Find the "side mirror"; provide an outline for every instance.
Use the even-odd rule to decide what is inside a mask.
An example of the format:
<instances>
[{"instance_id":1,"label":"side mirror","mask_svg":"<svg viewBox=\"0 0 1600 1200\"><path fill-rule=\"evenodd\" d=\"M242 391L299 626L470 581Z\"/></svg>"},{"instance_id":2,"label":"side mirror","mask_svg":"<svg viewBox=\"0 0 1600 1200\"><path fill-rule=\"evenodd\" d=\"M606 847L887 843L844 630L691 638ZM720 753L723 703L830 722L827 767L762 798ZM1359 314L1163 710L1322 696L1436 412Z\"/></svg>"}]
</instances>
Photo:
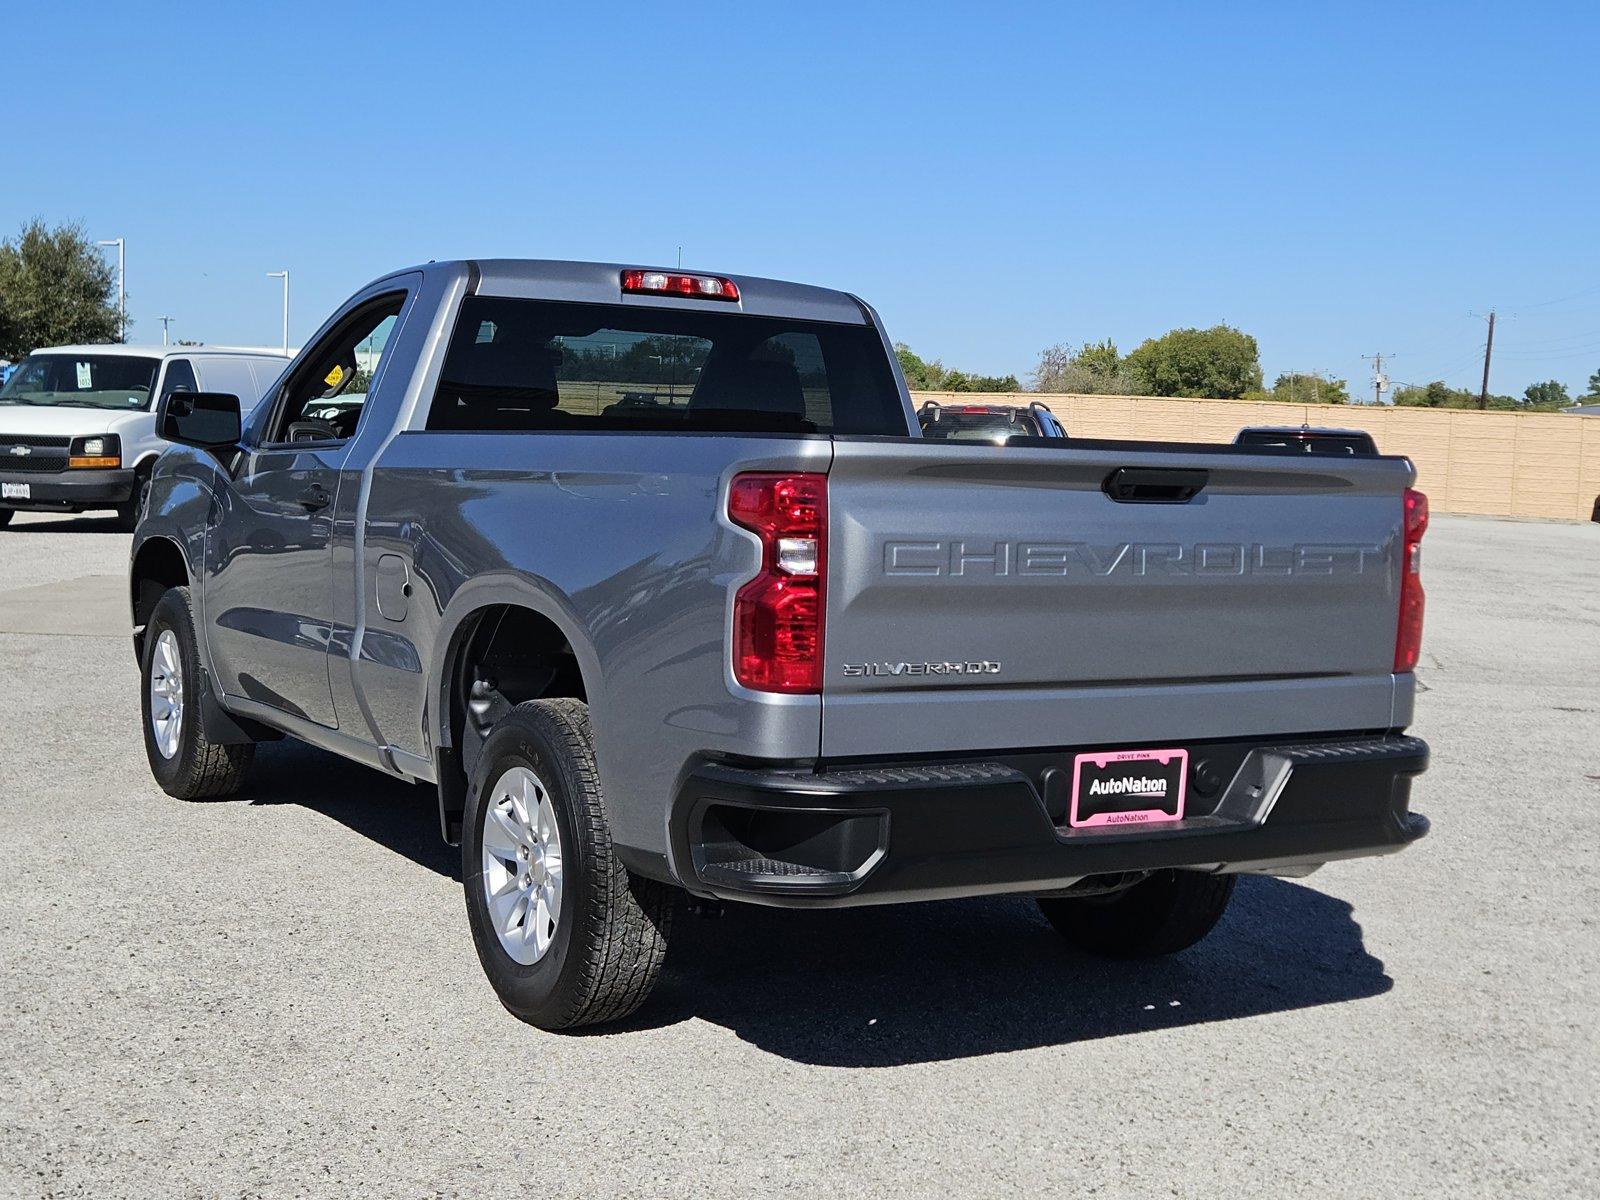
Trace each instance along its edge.
<instances>
[{"instance_id":1,"label":"side mirror","mask_svg":"<svg viewBox=\"0 0 1600 1200\"><path fill-rule=\"evenodd\" d=\"M233 394L200 392L174 392L161 402L158 410L156 428L158 436L166 440L206 450L230 449L241 441L241 415L239 398Z\"/></svg>"}]
</instances>

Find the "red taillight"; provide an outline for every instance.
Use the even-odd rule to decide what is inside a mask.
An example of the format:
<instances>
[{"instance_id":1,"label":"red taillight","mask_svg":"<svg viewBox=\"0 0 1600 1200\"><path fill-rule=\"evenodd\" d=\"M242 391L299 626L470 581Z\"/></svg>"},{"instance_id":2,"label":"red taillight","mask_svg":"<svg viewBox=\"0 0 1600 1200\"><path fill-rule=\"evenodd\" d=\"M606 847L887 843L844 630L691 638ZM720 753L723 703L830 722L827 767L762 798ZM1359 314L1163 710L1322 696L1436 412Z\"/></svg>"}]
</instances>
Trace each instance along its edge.
<instances>
[{"instance_id":1,"label":"red taillight","mask_svg":"<svg viewBox=\"0 0 1600 1200\"><path fill-rule=\"evenodd\" d=\"M1407 488L1403 498L1403 545L1398 626L1393 670L1398 673L1411 672L1419 661L1423 624L1425 597L1420 578L1421 542L1428 525L1428 499L1421 491Z\"/></svg>"},{"instance_id":2,"label":"red taillight","mask_svg":"<svg viewBox=\"0 0 1600 1200\"><path fill-rule=\"evenodd\" d=\"M733 673L739 684L755 690L785 693L815 693L821 690L826 561L827 493L825 474L745 473L733 478L728 501L729 519L759 535L763 547L760 574L740 588L735 598L733 621Z\"/></svg>"},{"instance_id":3,"label":"red taillight","mask_svg":"<svg viewBox=\"0 0 1600 1200\"><path fill-rule=\"evenodd\" d=\"M735 302L740 298L739 288L730 278L638 269L629 269L621 272L621 288L624 293L667 295Z\"/></svg>"}]
</instances>

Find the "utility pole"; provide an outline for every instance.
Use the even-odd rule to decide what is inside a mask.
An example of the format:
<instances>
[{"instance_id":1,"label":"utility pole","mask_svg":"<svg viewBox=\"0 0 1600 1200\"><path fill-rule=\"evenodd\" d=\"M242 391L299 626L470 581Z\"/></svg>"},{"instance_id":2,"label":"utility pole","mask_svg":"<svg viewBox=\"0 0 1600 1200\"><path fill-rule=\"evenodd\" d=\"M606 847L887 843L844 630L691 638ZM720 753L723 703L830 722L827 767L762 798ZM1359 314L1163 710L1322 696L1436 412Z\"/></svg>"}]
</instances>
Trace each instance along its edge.
<instances>
[{"instance_id":1,"label":"utility pole","mask_svg":"<svg viewBox=\"0 0 1600 1200\"><path fill-rule=\"evenodd\" d=\"M1372 356L1362 356L1374 363L1373 372L1374 404L1382 405L1382 393L1389 389L1389 379L1382 371L1384 356L1381 352Z\"/></svg>"},{"instance_id":2,"label":"utility pole","mask_svg":"<svg viewBox=\"0 0 1600 1200\"><path fill-rule=\"evenodd\" d=\"M162 324L163 330L163 339L162 343L164 347L169 344L169 335L168 331L170 323L174 318L170 316L161 316L157 318Z\"/></svg>"},{"instance_id":3,"label":"utility pole","mask_svg":"<svg viewBox=\"0 0 1600 1200\"><path fill-rule=\"evenodd\" d=\"M275 278L282 278L283 284L282 303L283 307L282 334L282 353L287 356L289 340L289 271L286 269L282 271L268 272L266 277Z\"/></svg>"},{"instance_id":4,"label":"utility pole","mask_svg":"<svg viewBox=\"0 0 1600 1200\"><path fill-rule=\"evenodd\" d=\"M1488 398L1491 357L1496 318L1496 313L1492 309L1488 317L1488 328L1484 360L1484 365L1481 388L1478 406L1480 410L1486 409Z\"/></svg>"},{"instance_id":5,"label":"utility pole","mask_svg":"<svg viewBox=\"0 0 1600 1200\"><path fill-rule=\"evenodd\" d=\"M125 238L119 237L115 239L97 241L98 245L107 247L116 245L118 254L118 306L119 314L118 341L122 343L126 342L126 299L125 276Z\"/></svg>"}]
</instances>

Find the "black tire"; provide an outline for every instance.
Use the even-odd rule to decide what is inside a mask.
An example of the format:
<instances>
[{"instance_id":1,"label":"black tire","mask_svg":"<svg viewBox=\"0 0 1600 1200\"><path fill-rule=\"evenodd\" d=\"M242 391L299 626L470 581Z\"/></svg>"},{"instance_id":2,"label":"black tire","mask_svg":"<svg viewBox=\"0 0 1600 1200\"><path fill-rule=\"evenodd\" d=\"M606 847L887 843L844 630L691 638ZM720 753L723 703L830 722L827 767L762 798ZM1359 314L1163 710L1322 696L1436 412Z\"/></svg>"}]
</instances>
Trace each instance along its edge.
<instances>
[{"instance_id":1,"label":"black tire","mask_svg":"<svg viewBox=\"0 0 1600 1200\"><path fill-rule=\"evenodd\" d=\"M127 533L134 531L143 512L151 483L151 470L148 465L137 469L131 497L127 503L116 508L118 528Z\"/></svg>"},{"instance_id":2,"label":"black tire","mask_svg":"<svg viewBox=\"0 0 1600 1200\"><path fill-rule=\"evenodd\" d=\"M470 928L482 966L501 1002L513 1015L540 1028L555 1031L620 1020L643 1004L660 976L675 905L675 890L654 881L629 876L614 852L596 767L587 704L569 698L521 703L498 723L486 742L469 783L462 841L462 876ZM520 963L503 947L489 912L482 847L496 786L515 766L532 771L550 798L561 840L562 890L559 915L547 950L535 962Z\"/></svg>"},{"instance_id":3,"label":"black tire","mask_svg":"<svg viewBox=\"0 0 1600 1200\"><path fill-rule=\"evenodd\" d=\"M7 508L0 508L0 529L5 528L11 522L15 510Z\"/></svg>"},{"instance_id":4,"label":"black tire","mask_svg":"<svg viewBox=\"0 0 1600 1200\"><path fill-rule=\"evenodd\" d=\"M1066 940L1085 950L1107 958L1134 959L1169 955L1188 948L1204 938L1220 920L1234 892L1236 876L1165 869L1123 891L1103 896L1039 898L1038 904L1045 917Z\"/></svg>"},{"instance_id":5,"label":"black tire","mask_svg":"<svg viewBox=\"0 0 1600 1200\"><path fill-rule=\"evenodd\" d=\"M179 587L167 590L156 605L145 628L141 658L141 712L145 747L153 776L167 794L185 800L229 796L240 790L255 749L254 744L224 745L209 742L201 726L201 662L196 641L189 588ZM162 633L169 631L173 635L181 668L182 711L175 751L169 758L158 746L152 719L152 674Z\"/></svg>"}]
</instances>

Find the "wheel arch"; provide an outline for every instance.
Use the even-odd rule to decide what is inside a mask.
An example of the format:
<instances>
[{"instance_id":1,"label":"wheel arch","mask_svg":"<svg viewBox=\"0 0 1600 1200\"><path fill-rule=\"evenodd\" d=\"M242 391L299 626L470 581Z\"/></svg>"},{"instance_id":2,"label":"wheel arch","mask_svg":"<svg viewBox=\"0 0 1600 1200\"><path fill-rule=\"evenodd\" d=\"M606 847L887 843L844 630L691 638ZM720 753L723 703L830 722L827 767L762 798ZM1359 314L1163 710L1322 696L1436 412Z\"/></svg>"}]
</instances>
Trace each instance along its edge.
<instances>
[{"instance_id":1,"label":"wheel arch","mask_svg":"<svg viewBox=\"0 0 1600 1200\"><path fill-rule=\"evenodd\" d=\"M569 696L593 705L603 681L598 657L582 623L564 597L545 581L512 573L480 576L460 588L446 607L429 668L429 726L438 781L441 833L452 844L458 841L468 779L481 738L467 732L468 705L474 683L483 679L479 668L487 665L496 687L480 702L486 715L494 716L496 705L512 706L525 700ZM513 676L508 681L497 678L502 671ZM563 661L570 655L570 670Z\"/></svg>"},{"instance_id":2,"label":"wheel arch","mask_svg":"<svg viewBox=\"0 0 1600 1200\"><path fill-rule=\"evenodd\" d=\"M142 654L143 630L161 595L171 588L190 585L192 577L187 558L181 546L173 539L163 535L154 535L143 540L136 549L130 562L129 581L129 597L136 659Z\"/></svg>"}]
</instances>

